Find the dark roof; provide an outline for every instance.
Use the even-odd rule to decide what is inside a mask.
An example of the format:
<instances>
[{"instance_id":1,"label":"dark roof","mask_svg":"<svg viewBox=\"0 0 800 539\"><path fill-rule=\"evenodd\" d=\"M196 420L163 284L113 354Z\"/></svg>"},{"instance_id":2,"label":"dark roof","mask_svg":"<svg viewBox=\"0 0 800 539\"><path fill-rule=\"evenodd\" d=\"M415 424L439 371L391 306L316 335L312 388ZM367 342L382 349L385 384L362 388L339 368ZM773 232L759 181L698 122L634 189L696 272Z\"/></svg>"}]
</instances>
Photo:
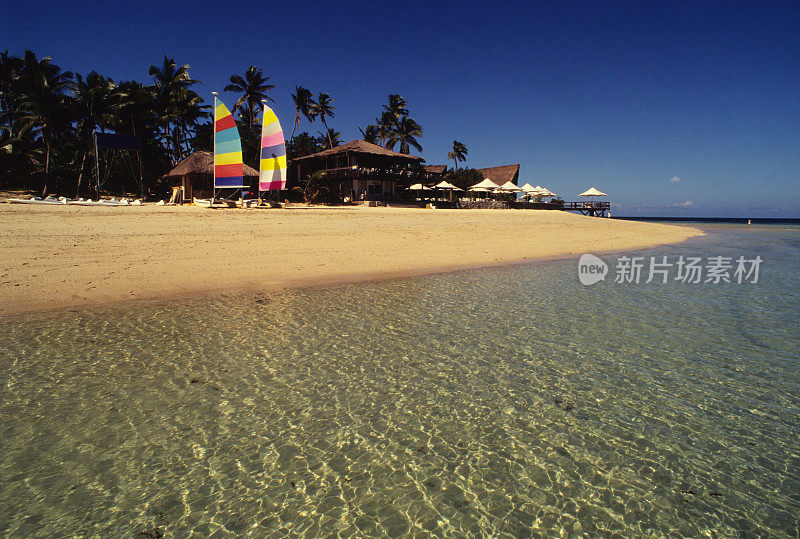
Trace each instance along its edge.
<instances>
[{"instance_id":1,"label":"dark roof","mask_svg":"<svg viewBox=\"0 0 800 539\"><path fill-rule=\"evenodd\" d=\"M343 155L349 152L354 153L376 155L388 157L401 158L408 160L423 162L424 158L407 154L398 153L360 139L357 139L341 145L313 154L296 158L291 161L295 162L313 158L323 158L338 155Z\"/></svg>"},{"instance_id":2,"label":"dark roof","mask_svg":"<svg viewBox=\"0 0 800 539\"><path fill-rule=\"evenodd\" d=\"M426 172L427 172L435 174L441 174L445 172L447 168L447 165L422 165Z\"/></svg>"},{"instance_id":3,"label":"dark roof","mask_svg":"<svg viewBox=\"0 0 800 539\"><path fill-rule=\"evenodd\" d=\"M198 151L186 157L177 163L168 173L163 176L166 178L184 176L191 174L213 174L213 153L204 151ZM259 172L245 164L243 164L243 176L259 176Z\"/></svg>"},{"instance_id":4,"label":"dark roof","mask_svg":"<svg viewBox=\"0 0 800 539\"><path fill-rule=\"evenodd\" d=\"M518 163L513 165L507 165L492 167L477 169L476 170L482 174L484 178L488 178L499 185L503 185L509 181L516 185L518 181L519 170L520 166Z\"/></svg>"}]
</instances>

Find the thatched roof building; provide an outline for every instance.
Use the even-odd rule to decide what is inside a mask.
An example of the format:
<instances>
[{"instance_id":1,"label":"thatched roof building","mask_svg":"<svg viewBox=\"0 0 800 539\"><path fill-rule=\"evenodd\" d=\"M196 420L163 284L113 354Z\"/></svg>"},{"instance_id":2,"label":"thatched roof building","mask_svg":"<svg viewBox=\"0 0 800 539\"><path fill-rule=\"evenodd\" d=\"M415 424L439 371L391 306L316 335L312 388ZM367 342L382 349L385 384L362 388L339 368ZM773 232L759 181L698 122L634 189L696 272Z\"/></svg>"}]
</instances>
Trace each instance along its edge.
<instances>
[{"instance_id":1,"label":"thatched roof building","mask_svg":"<svg viewBox=\"0 0 800 539\"><path fill-rule=\"evenodd\" d=\"M447 165L424 165L423 167L427 173L439 175L443 174L447 170Z\"/></svg>"},{"instance_id":2,"label":"thatched roof building","mask_svg":"<svg viewBox=\"0 0 800 539\"><path fill-rule=\"evenodd\" d=\"M502 185L510 181L517 186L518 181L520 164L514 164L512 165L508 165L476 169L484 178L488 178L498 185Z\"/></svg>"},{"instance_id":3,"label":"thatched roof building","mask_svg":"<svg viewBox=\"0 0 800 539\"><path fill-rule=\"evenodd\" d=\"M167 173L162 177L166 178L186 176L193 174L205 174L212 175L214 163L213 153L205 151L198 151L181 160ZM244 163L244 176L257 177L260 173Z\"/></svg>"},{"instance_id":4,"label":"thatched roof building","mask_svg":"<svg viewBox=\"0 0 800 539\"><path fill-rule=\"evenodd\" d=\"M424 162L424 158L407 154L398 153L360 139L357 139L341 145L313 154L292 159L292 163L296 164L301 161L316 160L323 160L330 161L331 159L350 155L354 156L359 155L365 156L386 157L411 162Z\"/></svg>"},{"instance_id":5,"label":"thatched roof building","mask_svg":"<svg viewBox=\"0 0 800 539\"><path fill-rule=\"evenodd\" d=\"M214 158L212 152L198 151L186 157L177 163L163 178L171 180L173 191L171 201L192 201L193 197L202 198L211 196L213 192L212 180L214 169ZM248 178L257 178L260 174L250 166L243 164L243 177Z\"/></svg>"},{"instance_id":6,"label":"thatched roof building","mask_svg":"<svg viewBox=\"0 0 800 539\"><path fill-rule=\"evenodd\" d=\"M357 139L333 148L291 160L290 171L293 177L301 181L317 171L325 171L325 178L334 184L340 199L356 201L363 200L397 200L407 184L426 179L418 167L424 162L424 158L417 156L395 152L374 144Z\"/></svg>"}]
</instances>

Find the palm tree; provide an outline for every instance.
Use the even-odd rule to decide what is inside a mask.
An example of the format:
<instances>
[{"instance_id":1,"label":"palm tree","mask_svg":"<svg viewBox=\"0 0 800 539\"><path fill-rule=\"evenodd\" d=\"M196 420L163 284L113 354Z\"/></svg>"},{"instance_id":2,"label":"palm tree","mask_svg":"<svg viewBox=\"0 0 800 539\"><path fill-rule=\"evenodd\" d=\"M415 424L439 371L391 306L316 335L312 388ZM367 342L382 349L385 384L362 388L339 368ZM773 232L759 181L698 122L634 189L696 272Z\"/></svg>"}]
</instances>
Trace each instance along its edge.
<instances>
[{"instance_id":1,"label":"palm tree","mask_svg":"<svg viewBox=\"0 0 800 539\"><path fill-rule=\"evenodd\" d=\"M454 139L452 151L447 154L448 159L452 159L454 163L454 168L457 169L457 161L465 161L468 150L466 146L462 143L455 140Z\"/></svg>"},{"instance_id":2,"label":"palm tree","mask_svg":"<svg viewBox=\"0 0 800 539\"><path fill-rule=\"evenodd\" d=\"M313 118L319 117L329 135L329 143L331 148L334 147L332 139L330 139L329 129L325 120L326 116L331 118L335 117L334 110L335 108L332 104L332 100L329 94L325 93L319 93L316 102L312 98L311 105L311 113Z\"/></svg>"},{"instance_id":3,"label":"palm tree","mask_svg":"<svg viewBox=\"0 0 800 539\"><path fill-rule=\"evenodd\" d=\"M413 119L403 116L397 123L394 131L389 136L387 144L387 148L392 150L397 143L400 143L399 152L405 154L409 154L411 145L418 151L422 151L422 147L416 139L423 136L422 127Z\"/></svg>"},{"instance_id":4,"label":"palm tree","mask_svg":"<svg viewBox=\"0 0 800 539\"><path fill-rule=\"evenodd\" d=\"M390 94L388 98L388 105L383 105L382 107L384 111L389 113L397 120L399 120L401 116L407 116L409 113L406 100L401 96L397 94Z\"/></svg>"},{"instance_id":5,"label":"palm tree","mask_svg":"<svg viewBox=\"0 0 800 539\"><path fill-rule=\"evenodd\" d=\"M363 140L370 143L375 144L379 143L379 127L373 124L369 124L365 129L359 127L359 131L361 132Z\"/></svg>"},{"instance_id":6,"label":"palm tree","mask_svg":"<svg viewBox=\"0 0 800 539\"><path fill-rule=\"evenodd\" d=\"M76 75L75 91L71 103L72 111L77 122L77 129L80 143L83 148L77 183L77 192L76 197L80 195L83 172L90 145L92 134L97 127L105 128L112 125L121 108L124 96L111 79L107 79L93 71L84 79L80 74Z\"/></svg>"},{"instance_id":7,"label":"palm tree","mask_svg":"<svg viewBox=\"0 0 800 539\"><path fill-rule=\"evenodd\" d=\"M18 106L21 96L19 89L19 82L24 66L24 61L21 57L9 56L7 49L0 54L0 120L0 124L11 130L15 115L14 113Z\"/></svg>"},{"instance_id":8,"label":"palm tree","mask_svg":"<svg viewBox=\"0 0 800 539\"><path fill-rule=\"evenodd\" d=\"M311 121L311 110L313 94L307 88L300 86L296 86L295 93L290 95L293 99L296 110L296 115L290 139L290 143L294 137L295 131L299 125L301 115L310 121Z\"/></svg>"},{"instance_id":9,"label":"palm tree","mask_svg":"<svg viewBox=\"0 0 800 539\"><path fill-rule=\"evenodd\" d=\"M162 138L168 148L172 147L176 150L172 155L172 163L176 162L180 155L180 145L177 140L180 111L180 103L186 96L185 92L193 84L200 82L189 77L189 65L184 64L179 67L173 58L169 58L165 55L161 66L151 65L149 71L155 82L155 101L159 122L163 131ZM175 123L175 127L170 126Z\"/></svg>"},{"instance_id":10,"label":"palm tree","mask_svg":"<svg viewBox=\"0 0 800 539\"><path fill-rule=\"evenodd\" d=\"M394 114L388 111L384 111L380 118L376 118L376 124L378 133L378 137L384 147L388 147L388 142L392 134L396 129L398 118L394 116Z\"/></svg>"},{"instance_id":11,"label":"palm tree","mask_svg":"<svg viewBox=\"0 0 800 539\"><path fill-rule=\"evenodd\" d=\"M224 89L225 92L239 92L243 94L237 101L232 110L232 114L245 103L247 103L248 117L248 127L252 130L257 108L263 100L275 101L265 93L274 88L276 86L268 83L271 77L264 77L262 69L252 65L247 70L243 77L239 75L231 75L230 82Z\"/></svg>"},{"instance_id":12,"label":"palm tree","mask_svg":"<svg viewBox=\"0 0 800 539\"><path fill-rule=\"evenodd\" d=\"M320 136L321 142L324 144L326 137L330 144L327 148L332 148L341 145L341 133L332 128L329 128L326 133L318 132Z\"/></svg>"},{"instance_id":13,"label":"palm tree","mask_svg":"<svg viewBox=\"0 0 800 539\"><path fill-rule=\"evenodd\" d=\"M61 72L61 68L52 62L50 56L39 60L32 51L26 49L21 77L22 92L19 110L22 118L20 129L29 129L40 136L45 148L44 182L42 196L47 195L53 141L60 130L64 130L70 125L70 113L67 103L67 94L73 88L72 72Z\"/></svg>"}]
</instances>

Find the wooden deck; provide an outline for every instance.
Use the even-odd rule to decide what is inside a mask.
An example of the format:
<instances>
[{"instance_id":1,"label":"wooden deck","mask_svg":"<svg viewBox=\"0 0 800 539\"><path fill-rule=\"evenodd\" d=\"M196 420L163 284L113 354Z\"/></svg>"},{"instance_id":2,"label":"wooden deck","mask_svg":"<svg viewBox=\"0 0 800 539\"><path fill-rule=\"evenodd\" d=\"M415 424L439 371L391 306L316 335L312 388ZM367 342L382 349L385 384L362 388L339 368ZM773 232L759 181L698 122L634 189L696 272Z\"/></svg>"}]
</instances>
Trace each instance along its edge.
<instances>
[{"instance_id":1,"label":"wooden deck","mask_svg":"<svg viewBox=\"0 0 800 539\"><path fill-rule=\"evenodd\" d=\"M579 201L581 202L563 202L563 210L568 211L577 211L584 215L604 217L606 212L610 212L610 202L605 201L595 202Z\"/></svg>"}]
</instances>

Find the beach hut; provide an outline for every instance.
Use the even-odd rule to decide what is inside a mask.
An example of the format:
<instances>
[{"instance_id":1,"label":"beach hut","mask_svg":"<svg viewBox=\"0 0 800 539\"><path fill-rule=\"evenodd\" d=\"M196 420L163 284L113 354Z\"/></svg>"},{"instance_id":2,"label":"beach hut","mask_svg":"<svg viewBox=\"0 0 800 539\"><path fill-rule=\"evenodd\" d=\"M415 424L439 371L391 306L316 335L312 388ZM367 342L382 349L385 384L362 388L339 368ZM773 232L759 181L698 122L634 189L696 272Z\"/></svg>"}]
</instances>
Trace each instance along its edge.
<instances>
[{"instance_id":1,"label":"beach hut","mask_svg":"<svg viewBox=\"0 0 800 539\"><path fill-rule=\"evenodd\" d=\"M214 166L214 158L212 152L198 151L186 157L177 163L163 178L169 180L173 189L173 200L179 202L190 201L194 198L211 198ZM246 178L257 179L259 175L258 171L244 164L243 169L243 174Z\"/></svg>"}]
</instances>

